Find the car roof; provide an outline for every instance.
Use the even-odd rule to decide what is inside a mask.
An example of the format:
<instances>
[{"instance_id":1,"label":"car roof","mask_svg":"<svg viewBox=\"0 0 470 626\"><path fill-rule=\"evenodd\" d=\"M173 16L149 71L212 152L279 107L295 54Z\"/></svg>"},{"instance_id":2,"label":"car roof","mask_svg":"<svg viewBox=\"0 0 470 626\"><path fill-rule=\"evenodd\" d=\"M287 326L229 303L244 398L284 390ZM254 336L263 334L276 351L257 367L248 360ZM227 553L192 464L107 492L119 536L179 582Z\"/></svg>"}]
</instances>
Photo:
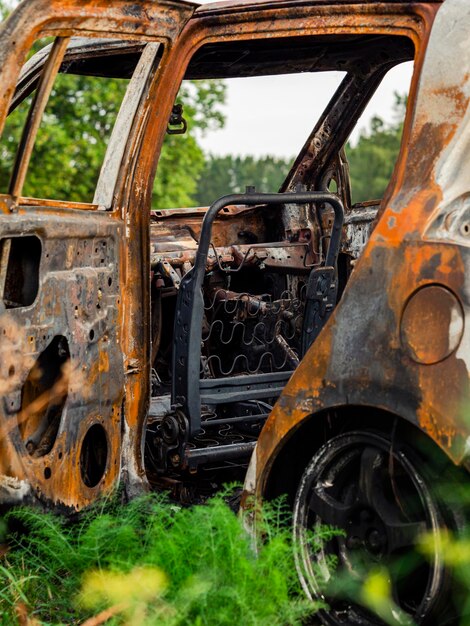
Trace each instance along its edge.
<instances>
[{"instance_id":1,"label":"car roof","mask_svg":"<svg viewBox=\"0 0 470 626\"><path fill-rule=\"evenodd\" d=\"M200 4L194 15L211 14L216 14L230 12L241 12L248 11L252 9L265 9L304 5L320 6L323 5L350 5L354 4L361 5L374 5L407 4L440 4L445 0L404 0L312 0L224 0L217 2L210 2L206 4Z\"/></svg>"}]
</instances>

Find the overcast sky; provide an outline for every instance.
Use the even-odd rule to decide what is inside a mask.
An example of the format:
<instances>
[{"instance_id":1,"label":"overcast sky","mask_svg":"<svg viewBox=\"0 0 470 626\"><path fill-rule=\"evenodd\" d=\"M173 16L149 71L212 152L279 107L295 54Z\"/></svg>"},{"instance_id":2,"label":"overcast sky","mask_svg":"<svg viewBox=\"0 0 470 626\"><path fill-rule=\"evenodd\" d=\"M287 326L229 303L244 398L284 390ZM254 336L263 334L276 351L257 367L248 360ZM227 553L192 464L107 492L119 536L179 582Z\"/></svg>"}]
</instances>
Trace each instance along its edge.
<instances>
[{"instance_id":1,"label":"overcast sky","mask_svg":"<svg viewBox=\"0 0 470 626\"><path fill-rule=\"evenodd\" d=\"M262 156L268 154L283 157L289 157L297 154L342 78L342 74L338 72L323 72L321 73L234 79L227 80L228 90L225 111L227 118L226 125L222 130L209 133L200 140L205 151L217 155L229 154ZM352 136L353 143L362 128L367 127L372 116L378 115L388 121L393 120L394 92L407 93L412 74L412 63L406 63L390 71L373 97Z\"/></svg>"}]
</instances>

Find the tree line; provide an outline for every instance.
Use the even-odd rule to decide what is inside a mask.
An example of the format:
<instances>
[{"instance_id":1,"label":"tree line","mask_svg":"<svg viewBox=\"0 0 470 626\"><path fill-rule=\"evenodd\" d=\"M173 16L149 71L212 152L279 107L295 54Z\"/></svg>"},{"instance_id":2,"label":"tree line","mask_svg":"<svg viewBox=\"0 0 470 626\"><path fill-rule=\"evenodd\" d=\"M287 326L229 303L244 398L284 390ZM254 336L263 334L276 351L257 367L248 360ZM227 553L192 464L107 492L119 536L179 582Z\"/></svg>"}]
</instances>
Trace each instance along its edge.
<instances>
[{"instance_id":1,"label":"tree line","mask_svg":"<svg viewBox=\"0 0 470 626\"><path fill-rule=\"evenodd\" d=\"M406 97L396 94L393 110L393 121L387 122L378 116L374 116L367 127L361 130L356 142L347 144L346 151L349 164L353 202L381 199L391 177L400 146L406 103ZM227 193L242 193L247 185L255 185L257 190L263 192L273 192L278 190L288 174L295 158L281 158L270 156L256 158L252 156L209 156L205 160L194 198L197 204L204 205L211 203L215 199Z\"/></svg>"}]
</instances>

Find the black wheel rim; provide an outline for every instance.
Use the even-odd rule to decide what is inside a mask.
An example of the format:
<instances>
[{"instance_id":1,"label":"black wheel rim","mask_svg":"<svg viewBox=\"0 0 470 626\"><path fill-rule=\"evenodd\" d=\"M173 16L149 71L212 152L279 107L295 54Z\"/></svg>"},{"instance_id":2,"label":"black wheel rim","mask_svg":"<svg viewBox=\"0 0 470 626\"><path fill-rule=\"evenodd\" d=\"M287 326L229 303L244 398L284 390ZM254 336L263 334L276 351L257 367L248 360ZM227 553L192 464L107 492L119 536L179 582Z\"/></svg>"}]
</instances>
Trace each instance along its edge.
<instances>
[{"instance_id":1,"label":"black wheel rim","mask_svg":"<svg viewBox=\"0 0 470 626\"><path fill-rule=\"evenodd\" d=\"M379 566L392 569L391 583L394 603L416 623L427 623L440 603L444 590L445 573L442 564L440 541L441 515L423 462L410 451L392 444L389 439L375 433L353 432L332 439L316 453L304 473L296 496L294 510L294 540L296 547L296 565L303 588L310 598L324 600L330 608L319 613L321 620L330 626L353 624L368 626L383 624L381 620L349 599L331 592L333 577L360 576L361 569L357 570L358 563L362 564L362 573ZM341 529L345 536L337 536L313 550L308 532L325 525ZM432 532L434 553L431 558L419 557L414 549L419 536ZM406 565L401 573L396 568L413 554L413 566ZM330 564L333 557L338 562L335 570Z\"/></svg>"}]
</instances>

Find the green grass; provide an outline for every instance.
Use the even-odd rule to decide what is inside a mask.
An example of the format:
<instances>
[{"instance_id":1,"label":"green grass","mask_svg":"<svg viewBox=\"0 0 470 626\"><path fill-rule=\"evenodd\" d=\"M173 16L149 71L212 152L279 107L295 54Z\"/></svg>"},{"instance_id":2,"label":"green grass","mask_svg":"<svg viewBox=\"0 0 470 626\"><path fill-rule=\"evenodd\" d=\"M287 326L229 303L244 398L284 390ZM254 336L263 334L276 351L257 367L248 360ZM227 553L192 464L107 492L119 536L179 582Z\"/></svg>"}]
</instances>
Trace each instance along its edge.
<instances>
[{"instance_id":1,"label":"green grass","mask_svg":"<svg viewBox=\"0 0 470 626\"><path fill-rule=\"evenodd\" d=\"M2 624L15 624L17 605L25 605L29 615L46 624L77 624L107 607L115 607L119 613L106 624L159 625L274 625L301 624L314 608L303 596L295 572L287 513L281 504L271 505L260 515L263 540L255 556L252 540L244 530L243 521L226 505L223 493L203 505L184 508L173 505L165 496L152 494L123 505L114 500L96 506L72 524L64 518L25 508L13 511L6 518L11 528L21 523L24 532L9 535L11 549L2 560L0 575L0 618Z\"/></svg>"}]
</instances>

